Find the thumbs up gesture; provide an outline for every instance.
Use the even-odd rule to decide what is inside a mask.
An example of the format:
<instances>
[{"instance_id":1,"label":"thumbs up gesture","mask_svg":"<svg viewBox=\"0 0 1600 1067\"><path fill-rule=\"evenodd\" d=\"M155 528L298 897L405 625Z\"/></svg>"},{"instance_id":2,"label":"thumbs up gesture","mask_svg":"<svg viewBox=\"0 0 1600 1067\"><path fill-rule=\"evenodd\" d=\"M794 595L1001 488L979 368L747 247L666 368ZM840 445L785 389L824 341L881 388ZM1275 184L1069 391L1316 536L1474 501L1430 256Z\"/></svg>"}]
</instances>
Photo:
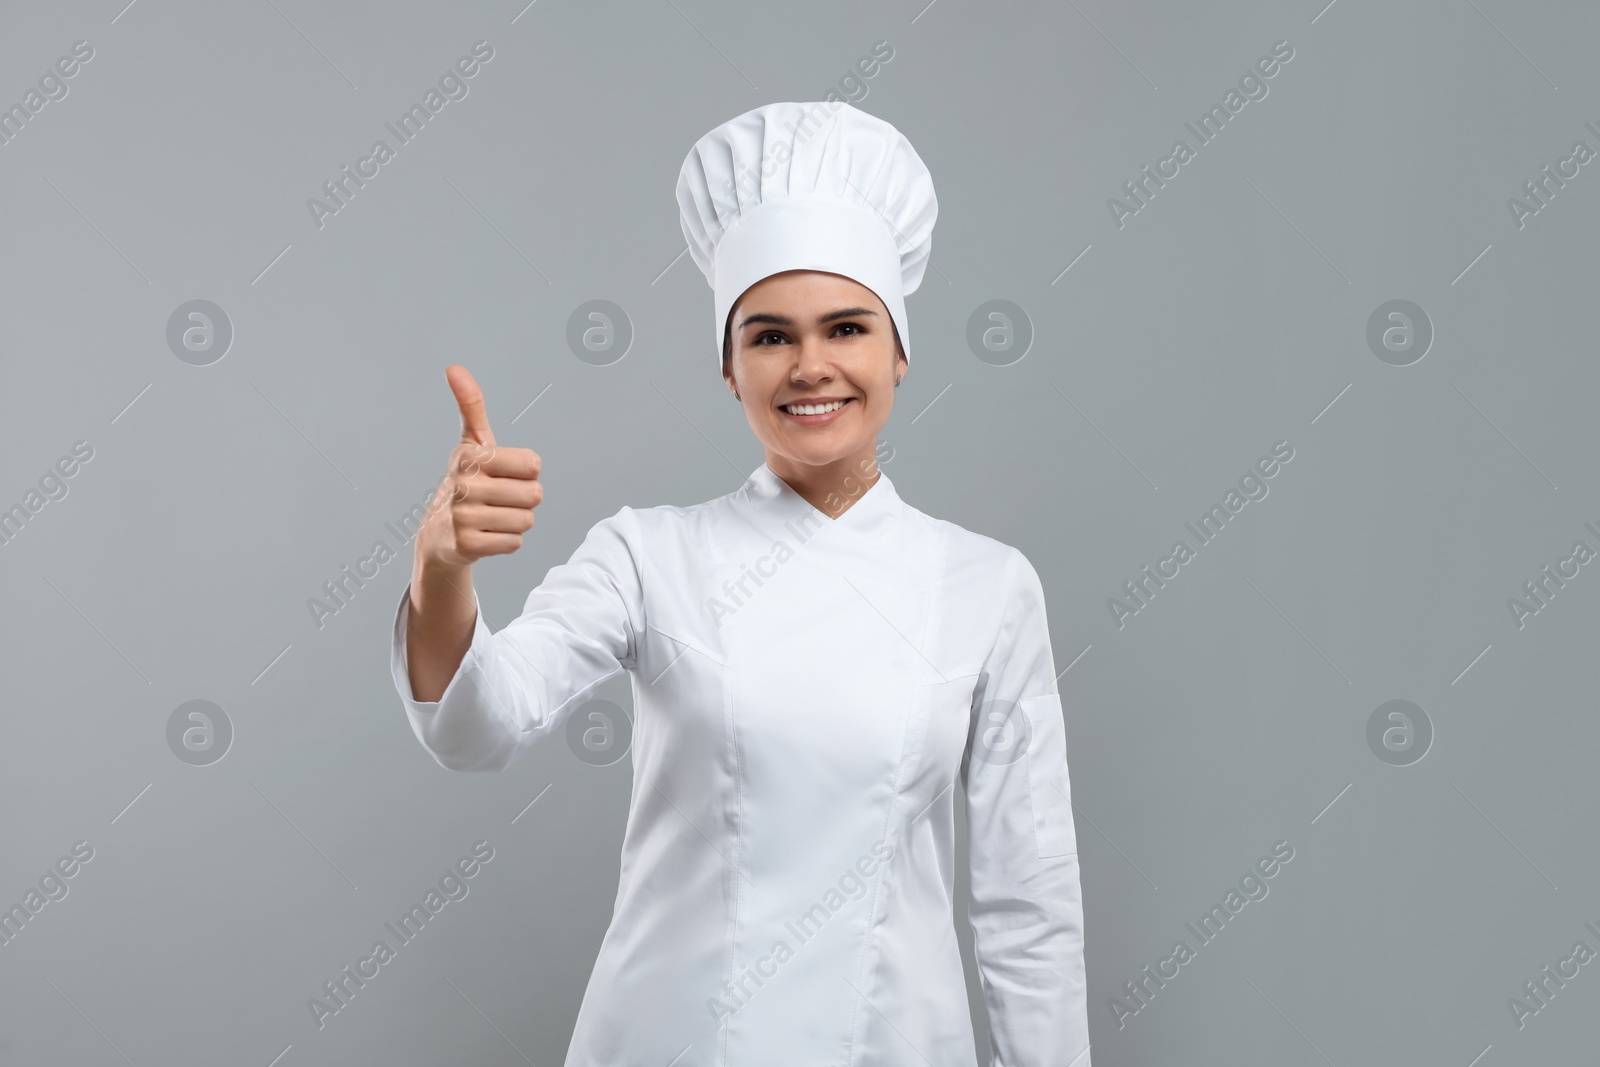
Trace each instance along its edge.
<instances>
[{"instance_id":1,"label":"thumbs up gesture","mask_svg":"<svg viewBox=\"0 0 1600 1067\"><path fill-rule=\"evenodd\" d=\"M461 441L451 452L449 467L419 532L417 549L421 565L437 564L453 570L467 566L486 556L513 553L522 546L524 533L534 525L533 509L542 501L541 458L530 449L497 446L489 424L482 392L471 374L459 364L446 367L446 376L461 415Z\"/></svg>"}]
</instances>

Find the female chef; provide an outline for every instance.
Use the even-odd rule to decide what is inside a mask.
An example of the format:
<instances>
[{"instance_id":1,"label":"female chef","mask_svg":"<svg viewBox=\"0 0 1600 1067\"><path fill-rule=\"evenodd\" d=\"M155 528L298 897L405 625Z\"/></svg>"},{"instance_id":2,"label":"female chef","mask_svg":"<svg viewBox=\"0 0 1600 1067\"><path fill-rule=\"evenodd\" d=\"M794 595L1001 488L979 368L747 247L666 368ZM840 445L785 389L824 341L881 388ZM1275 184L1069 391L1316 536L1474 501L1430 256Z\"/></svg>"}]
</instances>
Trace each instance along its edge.
<instances>
[{"instance_id":1,"label":"female chef","mask_svg":"<svg viewBox=\"0 0 1600 1067\"><path fill-rule=\"evenodd\" d=\"M914 1064L972 1067L977 1061L953 913L954 805L959 781L969 823L970 918L995 1067L1089 1067L1082 910L1063 721L1039 577L1020 551L904 503L872 458L910 354L904 297L920 285L937 210L930 174L907 140L890 124L842 103L774 103L738 116L699 139L684 162L677 185L681 227L711 287L722 374L766 457L732 493L692 506L624 507L594 525L567 563L552 567L511 624L492 634L476 609L472 561L517 550L543 496L536 453L495 445L480 391L464 367L446 370L463 418L462 441L416 540L413 575L393 623L392 674L416 737L444 768L497 771L562 727L598 683L626 669L633 689L633 783L614 912L591 973L565 1063L572 1067L747 1067Z\"/></svg>"}]
</instances>

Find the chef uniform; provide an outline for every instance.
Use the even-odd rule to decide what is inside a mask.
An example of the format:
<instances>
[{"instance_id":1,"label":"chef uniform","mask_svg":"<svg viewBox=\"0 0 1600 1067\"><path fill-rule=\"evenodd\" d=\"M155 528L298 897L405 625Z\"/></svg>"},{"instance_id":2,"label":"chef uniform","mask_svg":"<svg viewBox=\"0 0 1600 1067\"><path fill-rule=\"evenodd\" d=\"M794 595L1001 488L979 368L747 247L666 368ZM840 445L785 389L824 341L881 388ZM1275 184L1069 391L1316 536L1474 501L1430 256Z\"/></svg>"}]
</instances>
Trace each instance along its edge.
<instances>
[{"instance_id":1,"label":"chef uniform","mask_svg":"<svg viewBox=\"0 0 1600 1067\"><path fill-rule=\"evenodd\" d=\"M409 587L394 619L391 669L414 733L439 764L454 771L499 770L564 727L602 680L629 671L633 705L633 783L613 917L599 949L565 1062L570 1067L973 1067L977 1060L953 912L956 793L965 796L970 843L970 913L995 1067L1090 1067L1080 885L1061 708L1040 578L1021 551L912 508L883 473L835 518L813 506L763 463L734 492L694 506L623 507L594 525L567 563L552 567L516 619L494 634L478 614L469 649L438 702L414 701L405 658ZM750 284L785 269L829 270L861 281L884 300L910 353L903 297L920 283L936 210L930 176L908 142L890 125L843 103L778 103L750 111L706 134L685 159L677 189L685 237L714 291L717 353L730 307Z\"/></svg>"}]
</instances>

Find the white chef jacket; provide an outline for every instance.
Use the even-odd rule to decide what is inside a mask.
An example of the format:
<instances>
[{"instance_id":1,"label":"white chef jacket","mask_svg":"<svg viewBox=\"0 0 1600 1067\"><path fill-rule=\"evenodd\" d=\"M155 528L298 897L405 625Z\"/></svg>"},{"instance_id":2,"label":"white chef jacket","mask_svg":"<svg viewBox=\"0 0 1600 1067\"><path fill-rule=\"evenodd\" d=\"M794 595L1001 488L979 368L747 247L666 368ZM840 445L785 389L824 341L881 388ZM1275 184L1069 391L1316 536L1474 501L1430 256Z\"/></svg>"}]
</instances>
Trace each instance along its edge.
<instances>
[{"instance_id":1,"label":"white chef jacket","mask_svg":"<svg viewBox=\"0 0 1600 1067\"><path fill-rule=\"evenodd\" d=\"M478 614L469 650L437 703L412 700L406 658L407 587L396 615L390 668L416 738L448 770L502 770L524 750L556 734L597 683L627 669L633 690L633 783L615 904L577 1018L566 1067L975 1067L975 1045L953 915L954 798L959 778L966 798L970 846L970 915L996 1067L1090 1067L1080 886L1064 733L1040 579L1021 551L908 506L884 474L836 519L812 506L763 463L736 492L693 506L625 507L595 524L577 550L528 595L522 615L494 634Z\"/></svg>"}]
</instances>

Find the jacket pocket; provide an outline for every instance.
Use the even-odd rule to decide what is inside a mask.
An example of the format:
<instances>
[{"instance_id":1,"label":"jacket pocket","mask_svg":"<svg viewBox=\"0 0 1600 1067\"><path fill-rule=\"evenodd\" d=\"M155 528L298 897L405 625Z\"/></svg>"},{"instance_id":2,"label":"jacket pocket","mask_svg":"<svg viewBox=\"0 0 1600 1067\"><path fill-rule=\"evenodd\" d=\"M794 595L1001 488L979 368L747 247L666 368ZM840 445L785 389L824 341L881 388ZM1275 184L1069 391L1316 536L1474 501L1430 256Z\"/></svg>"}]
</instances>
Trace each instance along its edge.
<instances>
[{"instance_id":1,"label":"jacket pocket","mask_svg":"<svg viewBox=\"0 0 1600 1067\"><path fill-rule=\"evenodd\" d=\"M917 684L912 707L919 722L921 737L918 743L917 766L920 773L931 774L932 791L937 792L948 787L959 773L971 716L972 696L980 675L977 667L945 672L950 676L945 681Z\"/></svg>"},{"instance_id":2,"label":"jacket pocket","mask_svg":"<svg viewBox=\"0 0 1600 1067\"><path fill-rule=\"evenodd\" d=\"M1022 699L1021 705L1028 720L1030 735L1025 755L1031 805L1039 858L1048 858L1075 855L1077 851L1067 764L1063 712L1059 694L1052 693Z\"/></svg>"}]
</instances>

